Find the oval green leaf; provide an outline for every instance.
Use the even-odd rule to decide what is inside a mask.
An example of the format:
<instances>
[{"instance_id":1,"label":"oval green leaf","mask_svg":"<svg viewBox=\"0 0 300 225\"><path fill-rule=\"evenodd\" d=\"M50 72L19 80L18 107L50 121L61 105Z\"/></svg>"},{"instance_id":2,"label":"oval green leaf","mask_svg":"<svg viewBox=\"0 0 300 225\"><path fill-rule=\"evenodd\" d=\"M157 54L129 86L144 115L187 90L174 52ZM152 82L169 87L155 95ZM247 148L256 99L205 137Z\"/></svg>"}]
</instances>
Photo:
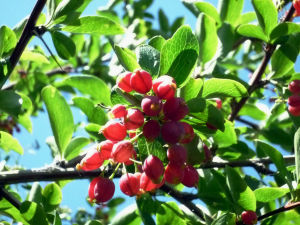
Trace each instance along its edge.
<instances>
[{"instance_id":1,"label":"oval green leaf","mask_svg":"<svg viewBox=\"0 0 300 225\"><path fill-rule=\"evenodd\" d=\"M121 47L117 45L114 45L114 48L113 48L121 64L127 71L131 71L132 72L136 69L140 68L140 66L137 61L137 59L135 53L130 50L131 49Z\"/></svg>"},{"instance_id":2,"label":"oval green leaf","mask_svg":"<svg viewBox=\"0 0 300 225\"><path fill-rule=\"evenodd\" d=\"M255 38L262 40L266 42L268 41L268 39L261 27L256 25L250 24L244 24L240 26L239 26L237 30L237 31L240 35L248 37Z\"/></svg>"},{"instance_id":3,"label":"oval green leaf","mask_svg":"<svg viewBox=\"0 0 300 225\"><path fill-rule=\"evenodd\" d=\"M49 183L44 189L42 194L43 196L43 202L45 210L48 212L53 210L61 203L62 199L62 192L60 187L55 183Z\"/></svg>"},{"instance_id":4,"label":"oval green leaf","mask_svg":"<svg viewBox=\"0 0 300 225\"><path fill-rule=\"evenodd\" d=\"M272 42L275 42L278 38L283 36L292 34L300 32L300 25L299 23L289 22L285 22L277 25L272 31L270 35L270 38Z\"/></svg>"},{"instance_id":5,"label":"oval green leaf","mask_svg":"<svg viewBox=\"0 0 300 225\"><path fill-rule=\"evenodd\" d=\"M60 32L56 31L50 33L53 41L53 43L58 54L61 58L66 60L74 56L76 51L76 47L74 43L71 38Z\"/></svg>"},{"instance_id":6,"label":"oval green leaf","mask_svg":"<svg viewBox=\"0 0 300 225\"><path fill-rule=\"evenodd\" d=\"M64 157L66 160L70 160L74 158L80 154L80 150L91 142L90 141L88 138L82 137L76 137L72 139L68 145L64 153Z\"/></svg>"},{"instance_id":7,"label":"oval green leaf","mask_svg":"<svg viewBox=\"0 0 300 225\"><path fill-rule=\"evenodd\" d=\"M136 52L137 60L142 69L143 69L149 72L152 76L157 75L159 71L160 59L160 52L151 46L149 45L140 45L136 50Z\"/></svg>"},{"instance_id":8,"label":"oval green leaf","mask_svg":"<svg viewBox=\"0 0 300 225\"><path fill-rule=\"evenodd\" d=\"M6 132L2 131L0 131L0 148L7 152L11 150L12 150L18 153L19 154L23 154L24 151L21 145L20 145L18 140L16 139L10 134Z\"/></svg>"},{"instance_id":9,"label":"oval green leaf","mask_svg":"<svg viewBox=\"0 0 300 225\"><path fill-rule=\"evenodd\" d=\"M276 200L278 198L282 197L288 193L289 193L289 189L288 188L270 187L264 187L262 188L257 189L254 191L256 198L256 200L260 202L268 202Z\"/></svg>"},{"instance_id":10,"label":"oval green leaf","mask_svg":"<svg viewBox=\"0 0 300 225\"><path fill-rule=\"evenodd\" d=\"M245 0L237 0L239 1L233 0L221 0L220 2L219 0L220 17L223 22L227 22L233 25L233 26L237 24L238 20L241 15L243 9L244 1Z\"/></svg>"}]
</instances>

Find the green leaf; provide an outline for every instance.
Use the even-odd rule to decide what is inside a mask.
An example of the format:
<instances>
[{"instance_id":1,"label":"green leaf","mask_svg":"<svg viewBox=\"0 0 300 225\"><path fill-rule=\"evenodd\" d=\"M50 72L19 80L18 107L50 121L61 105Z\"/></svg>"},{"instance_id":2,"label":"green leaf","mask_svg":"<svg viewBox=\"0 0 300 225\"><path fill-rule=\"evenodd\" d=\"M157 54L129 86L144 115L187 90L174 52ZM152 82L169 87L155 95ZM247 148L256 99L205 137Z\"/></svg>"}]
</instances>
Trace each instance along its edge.
<instances>
[{"instance_id":1,"label":"green leaf","mask_svg":"<svg viewBox=\"0 0 300 225\"><path fill-rule=\"evenodd\" d=\"M107 203L107 207L112 208L114 208L118 206L124 202L125 200L126 199L120 197L118 198L114 198Z\"/></svg>"},{"instance_id":2,"label":"green leaf","mask_svg":"<svg viewBox=\"0 0 300 225\"><path fill-rule=\"evenodd\" d=\"M218 148L216 154L221 158L225 160L230 160L228 161L235 160L245 160L253 157L256 155L254 151L249 148L247 144L241 141L238 141L237 144L234 144L226 148Z\"/></svg>"},{"instance_id":3,"label":"green leaf","mask_svg":"<svg viewBox=\"0 0 300 225\"><path fill-rule=\"evenodd\" d=\"M93 138L98 139L102 136L99 133L99 132L101 128L101 126L97 124L91 123L90 123L86 125L85 128L85 129L89 134L89 136L90 134Z\"/></svg>"},{"instance_id":4,"label":"green leaf","mask_svg":"<svg viewBox=\"0 0 300 225\"><path fill-rule=\"evenodd\" d=\"M222 148L230 146L237 143L237 136L234 128L234 124L230 121L226 120L224 126L225 124L225 128L223 133L221 130L218 130L214 135L214 141L218 144L219 148Z\"/></svg>"},{"instance_id":5,"label":"green leaf","mask_svg":"<svg viewBox=\"0 0 300 225\"><path fill-rule=\"evenodd\" d=\"M197 97L203 85L203 80L201 79L190 78L190 79L186 85L180 90L180 97L184 99L186 102L192 99Z\"/></svg>"},{"instance_id":6,"label":"green leaf","mask_svg":"<svg viewBox=\"0 0 300 225\"><path fill-rule=\"evenodd\" d=\"M29 193L28 198L27 200L31 202L33 202L40 203L41 204L43 199L42 194L42 188L39 183L40 182L34 182Z\"/></svg>"},{"instance_id":7,"label":"green leaf","mask_svg":"<svg viewBox=\"0 0 300 225\"><path fill-rule=\"evenodd\" d=\"M46 219L46 215L42 207L38 204L34 202L32 202L26 201L22 203L20 207L20 212L25 220L29 222L30 225L48 225L48 223Z\"/></svg>"},{"instance_id":8,"label":"green leaf","mask_svg":"<svg viewBox=\"0 0 300 225\"><path fill-rule=\"evenodd\" d=\"M218 43L217 28L216 30L215 20L213 19L209 16L203 13L202 13L198 16L196 26L196 34L198 38L199 42L199 50L200 48L199 56L201 63L205 63L212 59L217 51Z\"/></svg>"},{"instance_id":9,"label":"green leaf","mask_svg":"<svg viewBox=\"0 0 300 225\"><path fill-rule=\"evenodd\" d=\"M100 125L104 125L107 121L108 120L107 116L107 112L106 114L101 107L97 106L95 106L93 102L89 99L84 97L75 97L71 100L73 101L73 105L81 109L81 110L87 117L89 122L96 123Z\"/></svg>"},{"instance_id":10,"label":"green leaf","mask_svg":"<svg viewBox=\"0 0 300 225\"><path fill-rule=\"evenodd\" d=\"M174 34L177 30L178 29L183 25L184 25L185 19L184 17L177 17L170 28L172 34Z\"/></svg>"},{"instance_id":11,"label":"green leaf","mask_svg":"<svg viewBox=\"0 0 300 225\"><path fill-rule=\"evenodd\" d=\"M199 45L197 39L193 33L190 27L186 26L181 26L177 31L172 38L166 41L162 48L161 53L160 69L159 74L166 74L172 76L175 80L178 86L178 87L182 87L188 80L196 64L198 56L199 49Z\"/></svg>"},{"instance_id":12,"label":"green leaf","mask_svg":"<svg viewBox=\"0 0 300 225\"><path fill-rule=\"evenodd\" d=\"M108 18L109 19L116 22L117 23L121 23L121 21L119 17L116 12L115 12L111 10L101 10L99 11L98 9L97 13L99 16Z\"/></svg>"},{"instance_id":13,"label":"green leaf","mask_svg":"<svg viewBox=\"0 0 300 225\"><path fill-rule=\"evenodd\" d=\"M100 53L100 40L99 35L91 35L90 40L88 47L89 64L89 65L93 64L95 60L99 57Z\"/></svg>"},{"instance_id":14,"label":"green leaf","mask_svg":"<svg viewBox=\"0 0 300 225\"><path fill-rule=\"evenodd\" d=\"M266 42L268 41L268 37L265 34L261 27L256 25L250 24L244 24L240 26L239 26L237 30L237 31L240 35L248 37L255 38L262 40Z\"/></svg>"},{"instance_id":15,"label":"green leaf","mask_svg":"<svg viewBox=\"0 0 300 225\"><path fill-rule=\"evenodd\" d=\"M166 155L166 151L163 147L161 143L157 140L156 139L152 142L147 142L145 138L146 137L141 137L139 138L138 139L138 145L139 153L145 158L150 154L151 154L158 157L161 161L165 161L167 156Z\"/></svg>"},{"instance_id":16,"label":"green leaf","mask_svg":"<svg viewBox=\"0 0 300 225\"><path fill-rule=\"evenodd\" d=\"M62 225L61 219L58 212L56 211L55 210L55 215L53 225Z\"/></svg>"},{"instance_id":17,"label":"green leaf","mask_svg":"<svg viewBox=\"0 0 300 225\"><path fill-rule=\"evenodd\" d=\"M248 94L247 89L240 83L234 80L226 79L212 78L210 79L205 81L204 83L202 95L203 98L226 97L246 97Z\"/></svg>"},{"instance_id":18,"label":"green leaf","mask_svg":"<svg viewBox=\"0 0 300 225\"><path fill-rule=\"evenodd\" d=\"M158 16L160 27L161 30L165 32L168 32L169 28L169 25L168 18L165 13L164 13L162 9L159 9Z\"/></svg>"},{"instance_id":19,"label":"green leaf","mask_svg":"<svg viewBox=\"0 0 300 225\"><path fill-rule=\"evenodd\" d=\"M236 37L236 33L235 30L231 24L225 22L222 25L218 30L218 36L221 42L220 53L219 53L221 57L225 57L232 49L235 42Z\"/></svg>"},{"instance_id":20,"label":"green leaf","mask_svg":"<svg viewBox=\"0 0 300 225\"><path fill-rule=\"evenodd\" d=\"M120 90L116 87L118 86L116 86L112 88L111 95L111 101L113 105L120 104L126 105L131 104L120 94Z\"/></svg>"},{"instance_id":21,"label":"green leaf","mask_svg":"<svg viewBox=\"0 0 300 225\"><path fill-rule=\"evenodd\" d=\"M127 71L131 71L132 72L137 69L141 67L140 66L137 61L136 55L131 50L127 48L123 48L117 45L115 45L114 48L114 50L121 64Z\"/></svg>"},{"instance_id":22,"label":"green leaf","mask_svg":"<svg viewBox=\"0 0 300 225\"><path fill-rule=\"evenodd\" d=\"M192 113L203 112L206 107L206 103L205 99L204 99L200 97L195 97L197 98L190 99L190 100L186 102L189 109L189 112Z\"/></svg>"},{"instance_id":23,"label":"green leaf","mask_svg":"<svg viewBox=\"0 0 300 225\"><path fill-rule=\"evenodd\" d=\"M74 158L80 154L80 150L84 147L90 143L89 139L84 137L76 137L72 139L68 145L64 153L64 157L66 160L70 160Z\"/></svg>"},{"instance_id":24,"label":"green leaf","mask_svg":"<svg viewBox=\"0 0 300 225\"><path fill-rule=\"evenodd\" d=\"M254 191L256 198L256 200L260 202L268 202L276 200L278 198L282 197L288 193L289 193L289 189L288 188L270 187L264 187L262 188L257 189Z\"/></svg>"},{"instance_id":25,"label":"green leaf","mask_svg":"<svg viewBox=\"0 0 300 225\"><path fill-rule=\"evenodd\" d=\"M139 217L137 212L137 208L136 204L131 204L133 205L130 205L125 208L114 217L111 222L110 225L140 225L141 221L140 217Z\"/></svg>"},{"instance_id":26,"label":"green leaf","mask_svg":"<svg viewBox=\"0 0 300 225\"><path fill-rule=\"evenodd\" d=\"M0 59L1 57L1 56L6 57L15 46L17 42L17 39L15 33L9 27L5 26L1 26L0 29Z\"/></svg>"},{"instance_id":27,"label":"green leaf","mask_svg":"<svg viewBox=\"0 0 300 225\"><path fill-rule=\"evenodd\" d=\"M74 56L76 52L76 47L74 43L71 38L62 33L57 31L54 31L50 33L53 41L53 43L58 54L61 58L66 60Z\"/></svg>"},{"instance_id":28,"label":"green leaf","mask_svg":"<svg viewBox=\"0 0 300 225\"><path fill-rule=\"evenodd\" d=\"M159 51L161 51L162 48L166 41L162 36L156 36L152 38L149 41L149 45L153 47Z\"/></svg>"},{"instance_id":29,"label":"green leaf","mask_svg":"<svg viewBox=\"0 0 300 225\"><path fill-rule=\"evenodd\" d=\"M236 25L237 22L242 12L244 3L244 0L221 0L220 2L219 0L220 17L223 22L227 22L233 25L233 26Z\"/></svg>"},{"instance_id":30,"label":"green leaf","mask_svg":"<svg viewBox=\"0 0 300 225\"><path fill-rule=\"evenodd\" d=\"M296 61L299 51L298 49L293 46L289 43L280 46L273 54L271 58L272 74L272 78L279 78L286 75L294 66L294 64Z\"/></svg>"},{"instance_id":31,"label":"green leaf","mask_svg":"<svg viewBox=\"0 0 300 225\"><path fill-rule=\"evenodd\" d=\"M242 14L240 18L239 17L239 22L236 24L247 24L255 20L256 19L256 15L255 12L247 12L243 14Z\"/></svg>"},{"instance_id":32,"label":"green leaf","mask_svg":"<svg viewBox=\"0 0 300 225\"><path fill-rule=\"evenodd\" d=\"M264 31L267 36L269 37L270 34L274 27L277 25L278 15L275 5L274 5L272 0L252 0L253 8L254 6L255 11L259 24Z\"/></svg>"},{"instance_id":33,"label":"green leaf","mask_svg":"<svg viewBox=\"0 0 300 225\"><path fill-rule=\"evenodd\" d=\"M156 221L157 225L167 225L165 224L172 225L185 225L184 216L183 214L175 202L165 202L161 204L156 214Z\"/></svg>"},{"instance_id":34,"label":"green leaf","mask_svg":"<svg viewBox=\"0 0 300 225\"><path fill-rule=\"evenodd\" d=\"M110 90L109 88L104 81L97 77L92 75L73 75L75 76L70 76L66 78L57 84L58 87L65 85L71 86L77 89L83 94L87 94L91 96L93 100L97 102L98 103L100 102L106 105L111 105L110 96Z\"/></svg>"},{"instance_id":35,"label":"green leaf","mask_svg":"<svg viewBox=\"0 0 300 225\"><path fill-rule=\"evenodd\" d=\"M19 143L17 139L16 139L10 134L6 132L2 131L0 131L0 148L7 152L11 150L12 150L18 153L19 154L23 154L24 151L22 147Z\"/></svg>"},{"instance_id":36,"label":"green leaf","mask_svg":"<svg viewBox=\"0 0 300 225\"><path fill-rule=\"evenodd\" d=\"M56 8L61 1L62 0L49 0L46 2L47 12L47 17L48 19L47 18L48 22L53 16Z\"/></svg>"},{"instance_id":37,"label":"green leaf","mask_svg":"<svg viewBox=\"0 0 300 225\"><path fill-rule=\"evenodd\" d=\"M29 61L31 61L39 63L50 64L49 59L48 61L47 57L40 53L32 51L26 50L22 53L20 60Z\"/></svg>"},{"instance_id":38,"label":"green leaf","mask_svg":"<svg viewBox=\"0 0 300 225\"><path fill-rule=\"evenodd\" d=\"M254 119L257 120L262 120L266 119L267 114L262 110L257 107L256 105L250 104L245 104L240 111L238 115L242 116L243 115L249 116Z\"/></svg>"},{"instance_id":39,"label":"green leaf","mask_svg":"<svg viewBox=\"0 0 300 225\"><path fill-rule=\"evenodd\" d=\"M70 108L63 96L59 92L57 89L52 86L45 86L42 91L42 97L45 103L49 118L53 134L55 138L55 141L59 149L61 155L63 154L72 137L74 129L74 125L73 116Z\"/></svg>"},{"instance_id":40,"label":"green leaf","mask_svg":"<svg viewBox=\"0 0 300 225\"><path fill-rule=\"evenodd\" d=\"M228 166L225 167L226 175L226 180L230 190L233 198L239 206L240 206L245 210L249 210L256 211L256 200L254 192L249 188L244 180L240 176L238 172L234 169Z\"/></svg>"},{"instance_id":41,"label":"green leaf","mask_svg":"<svg viewBox=\"0 0 300 225\"><path fill-rule=\"evenodd\" d=\"M20 96L13 91L11 90L4 90L0 91L0 110L14 116L18 116L21 113L22 99Z\"/></svg>"},{"instance_id":42,"label":"green leaf","mask_svg":"<svg viewBox=\"0 0 300 225\"><path fill-rule=\"evenodd\" d=\"M105 17L95 16L85 16L87 17L82 17L68 25L62 28L63 31L65 31L73 33L96 34L103 35L112 35L123 34L124 32L124 28L119 24Z\"/></svg>"},{"instance_id":43,"label":"green leaf","mask_svg":"<svg viewBox=\"0 0 300 225\"><path fill-rule=\"evenodd\" d=\"M194 4L199 11L200 12L204 13L208 16L209 16L215 20L215 21L218 25L221 24L221 20L217 10L211 3L207 2L195 2Z\"/></svg>"},{"instance_id":44,"label":"green leaf","mask_svg":"<svg viewBox=\"0 0 300 225\"><path fill-rule=\"evenodd\" d=\"M136 50L136 54L138 63L141 67L143 69L149 72L152 76L157 75L159 71L160 59L160 52L154 48L149 45L140 45Z\"/></svg>"},{"instance_id":45,"label":"green leaf","mask_svg":"<svg viewBox=\"0 0 300 225\"><path fill-rule=\"evenodd\" d=\"M84 225L104 225L98 220L89 220L91 221L87 221Z\"/></svg>"},{"instance_id":46,"label":"green leaf","mask_svg":"<svg viewBox=\"0 0 300 225\"><path fill-rule=\"evenodd\" d=\"M295 157L296 173L297 183L299 183L300 179L300 129L299 127L294 136L294 145Z\"/></svg>"},{"instance_id":47,"label":"green leaf","mask_svg":"<svg viewBox=\"0 0 300 225\"><path fill-rule=\"evenodd\" d=\"M300 31L300 25L299 23L289 22L282 22L284 23L279 23L272 31L270 35L270 38L273 44L278 38L279 38L283 36L290 35L290 34L299 33Z\"/></svg>"},{"instance_id":48,"label":"green leaf","mask_svg":"<svg viewBox=\"0 0 300 225\"><path fill-rule=\"evenodd\" d=\"M47 185L46 186L43 191L43 202L45 210L48 212L53 210L61 203L62 199L62 192L59 186L55 183L51 183Z\"/></svg>"},{"instance_id":49,"label":"green leaf","mask_svg":"<svg viewBox=\"0 0 300 225\"><path fill-rule=\"evenodd\" d=\"M236 223L236 215L232 213L228 212L229 213L226 213L222 215L215 220L213 222L211 225L235 225Z\"/></svg>"},{"instance_id":50,"label":"green leaf","mask_svg":"<svg viewBox=\"0 0 300 225\"><path fill-rule=\"evenodd\" d=\"M153 201L150 197L150 200L147 195L143 195L138 198L136 198L136 202L139 214L144 224L151 225L155 225L155 223L152 217L151 216L151 212L155 211L155 209L154 208L150 209L151 211L150 213L146 206L145 208L145 204L153 206L155 206L155 204L151 205L151 204Z\"/></svg>"}]
</instances>

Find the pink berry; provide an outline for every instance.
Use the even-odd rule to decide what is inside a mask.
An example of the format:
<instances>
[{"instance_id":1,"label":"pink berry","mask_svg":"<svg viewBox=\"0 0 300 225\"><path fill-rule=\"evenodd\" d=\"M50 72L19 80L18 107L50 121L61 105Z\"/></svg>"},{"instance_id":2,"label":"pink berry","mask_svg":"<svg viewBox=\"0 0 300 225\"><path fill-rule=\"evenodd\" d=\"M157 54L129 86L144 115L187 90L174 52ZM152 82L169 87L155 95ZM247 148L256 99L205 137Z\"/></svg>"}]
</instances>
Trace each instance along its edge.
<instances>
[{"instance_id":1,"label":"pink berry","mask_svg":"<svg viewBox=\"0 0 300 225\"><path fill-rule=\"evenodd\" d=\"M131 157L129 158L134 159L136 160L137 156L137 154L135 150L134 149ZM133 161L129 159L129 160L123 163L127 166L134 164L133 163Z\"/></svg>"},{"instance_id":2,"label":"pink berry","mask_svg":"<svg viewBox=\"0 0 300 225\"><path fill-rule=\"evenodd\" d=\"M179 142L182 138L184 134L184 128L182 124L180 122L176 121L168 121L163 124L161 130L162 137L164 141L170 144L174 144Z\"/></svg>"},{"instance_id":3,"label":"pink berry","mask_svg":"<svg viewBox=\"0 0 300 225\"><path fill-rule=\"evenodd\" d=\"M129 196L133 196L138 194L140 187L140 182L139 177L138 177L131 173L126 173L121 176L119 183L121 191L125 194Z\"/></svg>"},{"instance_id":4,"label":"pink berry","mask_svg":"<svg viewBox=\"0 0 300 225\"><path fill-rule=\"evenodd\" d=\"M199 179L199 175L197 171L193 166L189 165L187 165L184 169L184 175L182 180L182 184L183 184L188 187L195 187L198 183Z\"/></svg>"},{"instance_id":5,"label":"pink berry","mask_svg":"<svg viewBox=\"0 0 300 225\"><path fill-rule=\"evenodd\" d=\"M93 202L95 199L94 189L96 184L97 183L103 178L101 177L97 177L95 178L90 182L88 191L89 199L90 202Z\"/></svg>"},{"instance_id":6,"label":"pink berry","mask_svg":"<svg viewBox=\"0 0 300 225\"><path fill-rule=\"evenodd\" d=\"M184 134L180 141L178 142L185 144L190 143L194 138L194 131L193 127L189 124L185 122L179 122L183 125L184 129Z\"/></svg>"},{"instance_id":7,"label":"pink berry","mask_svg":"<svg viewBox=\"0 0 300 225\"><path fill-rule=\"evenodd\" d=\"M97 203L101 203L106 202L112 198L114 194L115 190L115 187L114 182L107 178L100 178L96 183L94 187L94 195L96 202Z\"/></svg>"},{"instance_id":8,"label":"pink berry","mask_svg":"<svg viewBox=\"0 0 300 225\"><path fill-rule=\"evenodd\" d=\"M117 143L113 146L112 153L112 157L115 162L124 163L128 161L132 156L133 154L134 148L131 142L127 140L125 140Z\"/></svg>"},{"instance_id":9,"label":"pink berry","mask_svg":"<svg viewBox=\"0 0 300 225\"><path fill-rule=\"evenodd\" d=\"M174 98L177 86L175 81L174 78L171 77L167 75L164 75L153 81L153 90L156 95L161 99L163 99L167 100L173 98Z\"/></svg>"},{"instance_id":10,"label":"pink berry","mask_svg":"<svg viewBox=\"0 0 300 225\"><path fill-rule=\"evenodd\" d=\"M98 146L97 147L98 152L100 152L100 156L105 160L109 159L111 158L111 154L114 143L115 142L113 142L109 140L105 140L105 141L100 142Z\"/></svg>"},{"instance_id":11,"label":"pink berry","mask_svg":"<svg viewBox=\"0 0 300 225\"><path fill-rule=\"evenodd\" d=\"M215 106L219 109L223 108L222 107L222 100L218 98L215 99L217 105Z\"/></svg>"},{"instance_id":12,"label":"pink berry","mask_svg":"<svg viewBox=\"0 0 300 225\"><path fill-rule=\"evenodd\" d=\"M104 160L101 156L101 154L95 149L91 149L93 150L90 150L76 167L78 170L82 169L80 170L88 171L97 169L103 165Z\"/></svg>"},{"instance_id":13,"label":"pink berry","mask_svg":"<svg viewBox=\"0 0 300 225\"><path fill-rule=\"evenodd\" d=\"M300 106L294 106L296 107L292 106L290 106L288 107L288 111L289 111L291 115L296 116L300 116Z\"/></svg>"},{"instance_id":14,"label":"pink berry","mask_svg":"<svg viewBox=\"0 0 300 225\"><path fill-rule=\"evenodd\" d=\"M125 126L119 122L113 121L108 121L102 129L102 132L106 139L113 141L119 141L123 140L126 136L127 135L127 131Z\"/></svg>"},{"instance_id":15,"label":"pink berry","mask_svg":"<svg viewBox=\"0 0 300 225\"><path fill-rule=\"evenodd\" d=\"M142 70L138 70L132 74L131 77L130 81L130 85L132 88L132 89L141 94L145 94L151 90L152 86L152 78L150 74L146 71Z\"/></svg>"},{"instance_id":16,"label":"pink berry","mask_svg":"<svg viewBox=\"0 0 300 225\"><path fill-rule=\"evenodd\" d=\"M165 171L164 175L165 181L171 184L177 184L181 183L184 175L184 168L176 166L169 164L168 164L165 170Z\"/></svg>"},{"instance_id":17,"label":"pink berry","mask_svg":"<svg viewBox=\"0 0 300 225\"><path fill-rule=\"evenodd\" d=\"M144 125L143 130L143 134L145 138L146 138L148 142L154 141L154 139L158 137L160 133L160 125L158 121L156 120L148 120Z\"/></svg>"},{"instance_id":18,"label":"pink berry","mask_svg":"<svg viewBox=\"0 0 300 225\"><path fill-rule=\"evenodd\" d=\"M141 105L143 112L148 116L157 116L160 112L162 108L162 104L160 99L156 96L145 96L142 100Z\"/></svg>"},{"instance_id":19,"label":"pink berry","mask_svg":"<svg viewBox=\"0 0 300 225\"><path fill-rule=\"evenodd\" d=\"M209 148L204 144L203 144L204 158L205 156L204 161L205 163L210 162L212 159L212 154Z\"/></svg>"},{"instance_id":20,"label":"pink berry","mask_svg":"<svg viewBox=\"0 0 300 225\"><path fill-rule=\"evenodd\" d=\"M118 104L114 106L111 110L111 114L112 114L114 118L123 118L127 115L127 111L125 106L120 104Z\"/></svg>"},{"instance_id":21,"label":"pink berry","mask_svg":"<svg viewBox=\"0 0 300 225\"><path fill-rule=\"evenodd\" d=\"M293 95L289 97L288 100L288 104L291 106L295 107L299 107L300 105L300 96L298 95Z\"/></svg>"},{"instance_id":22,"label":"pink berry","mask_svg":"<svg viewBox=\"0 0 300 225\"><path fill-rule=\"evenodd\" d=\"M143 170L148 177L155 183L160 183L161 180L164 172L164 166L162 162L158 157L151 155L149 155L146 159L143 164Z\"/></svg>"},{"instance_id":23,"label":"pink berry","mask_svg":"<svg viewBox=\"0 0 300 225\"><path fill-rule=\"evenodd\" d=\"M165 182L164 179L158 184L153 183L153 181L144 173L142 173L140 180L140 189L144 190L145 191L152 191L161 187L164 183Z\"/></svg>"},{"instance_id":24,"label":"pink berry","mask_svg":"<svg viewBox=\"0 0 300 225\"><path fill-rule=\"evenodd\" d=\"M179 167L183 166L187 159L187 152L186 148L181 145L177 144L170 146L167 151L167 156L169 160L169 163L177 167Z\"/></svg>"},{"instance_id":25,"label":"pink berry","mask_svg":"<svg viewBox=\"0 0 300 225\"><path fill-rule=\"evenodd\" d=\"M127 129L128 130L132 130L136 129L140 127L144 124L144 116L142 112L138 109L129 108L128 111L127 115L124 121L125 125Z\"/></svg>"},{"instance_id":26,"label":"pink berry","mask_svg":"<svg viewBox=\"0 0 300 225\"><path fill-rule=\"evenodd\" d=\"M131 92L133 90L131 86L130 85L130 81L132 74L131 72L126 72L118 76L117 83L118 87L124 91L127 92Z\"/></svg>"},{"instance_id":27,"label":"pink berry","mask_svg":"<svg viewBox=\"0 0 300 225\"><path fill-rule=\"evenodd\" d=\"M244 224L248 225L252 225L257 223L257 216L255 212L250 210L242 212L241 217L242 220Z\"/></svg>"},{"instance_id":28,"label":"pink berry","mask_svg":"<svg viewBox=\"0 0 300 225\"><path fill-rule=\"evenodd\" d=\"M188 113L189 111L184 99L180 98L172 98L168 100L167 100L163 106L163 111L166 118L171 120L176 121L183 119Z\"/></svg>"}]
</instances>

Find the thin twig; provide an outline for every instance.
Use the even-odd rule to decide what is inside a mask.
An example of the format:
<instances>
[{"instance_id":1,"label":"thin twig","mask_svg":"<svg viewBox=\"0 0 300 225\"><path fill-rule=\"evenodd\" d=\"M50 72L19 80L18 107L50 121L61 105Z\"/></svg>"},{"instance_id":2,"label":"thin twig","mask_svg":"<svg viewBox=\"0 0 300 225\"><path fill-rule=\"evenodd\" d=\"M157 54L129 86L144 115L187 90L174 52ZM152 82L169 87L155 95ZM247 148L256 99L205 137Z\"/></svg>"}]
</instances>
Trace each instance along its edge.
<instances>
[{"instance_id":1,"label":"thin twig","mask_svg":"<svg viewBox=\"0 0 300 225\"><path fill-rule=\"evenodd\" d=\"M14 206L18 209L20 209L21 203L18 199L17 199L3 187L0 187L0 197L3 197Z\"/></svg>"},{"instance_id":2,"label":"thin twig","mask_svg":"<svg viewBox=\"0 0 300 225\"><path fill-rule=\"evenodd\" d=\"M237 117L236 120L240 122L250 126L251 127L256 130L259 130L259 126L258 125L251 122L247 120L240 117Z\"/></svg>"}]
</instances>

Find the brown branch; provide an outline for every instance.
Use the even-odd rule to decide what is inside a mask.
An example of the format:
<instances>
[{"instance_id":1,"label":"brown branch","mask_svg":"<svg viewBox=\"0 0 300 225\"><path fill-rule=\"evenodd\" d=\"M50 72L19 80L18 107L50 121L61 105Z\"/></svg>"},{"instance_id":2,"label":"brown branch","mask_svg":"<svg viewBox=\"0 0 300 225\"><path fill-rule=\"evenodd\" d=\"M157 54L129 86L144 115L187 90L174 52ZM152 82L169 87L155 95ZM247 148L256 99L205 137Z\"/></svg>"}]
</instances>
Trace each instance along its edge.
<instances>
[{"instance_id":1,"label":"brown branch","mask_svg":"<svg viewBox=\"0 0 300 225\"><path fill-rule=\"evenodd\" d=\"M20 209L21 203L18 199L17 199L3 187L0 187L0 197L3 197L8 201L14 206L18 209Z\"/></svg>"},{"instance_id":2,"label":"brown branch","mask_svg":"<svg viewBox=\"0 0 300 225\"><path fill-rule=\"evenodd\" d=\"M267 43L265 50L265 54L261 63L257 69L255 70L249 83L248 94L248 96L246 97L241 98L241 99L238 103L233 105L231 114L230 115L228 119L231 121L235 120L239 112L254 91L259 87L261 87L261 82L260 84L261 79L270 60L272 55L276 48L276 45L268 44ZM292 4L286 16L283 18L283 22L290 21L292 17L295 10Z\"/></svg>"},{"instance_id":3,"label":"brown branch","mask_svg":"<svg viewBox=\"0 0 300 225\"><path fill-rule=\"evenodd\" d=\"M33 33L37 20L41 13L45 5L47 0L38 0L33 10L32 11L30 16L26 24L19 40L12 54L9 59L9 66L8 64L9 69L8 74L0 77L0 87L2 87L14 69L18 62L22 54L31 38L34 34Z\"/></svg>"},{"instance_id":4,"label":"brown branch","mask_svg":"<svg viewBox=\"0 0 300 225\"><path fill-rule=\"evenodd\" d=\"M247 120L240 117L237 117L236 120L249 126L256 130L259 130L259 126L258 125L251 122Z\"/></svg>"}]
</instances>

